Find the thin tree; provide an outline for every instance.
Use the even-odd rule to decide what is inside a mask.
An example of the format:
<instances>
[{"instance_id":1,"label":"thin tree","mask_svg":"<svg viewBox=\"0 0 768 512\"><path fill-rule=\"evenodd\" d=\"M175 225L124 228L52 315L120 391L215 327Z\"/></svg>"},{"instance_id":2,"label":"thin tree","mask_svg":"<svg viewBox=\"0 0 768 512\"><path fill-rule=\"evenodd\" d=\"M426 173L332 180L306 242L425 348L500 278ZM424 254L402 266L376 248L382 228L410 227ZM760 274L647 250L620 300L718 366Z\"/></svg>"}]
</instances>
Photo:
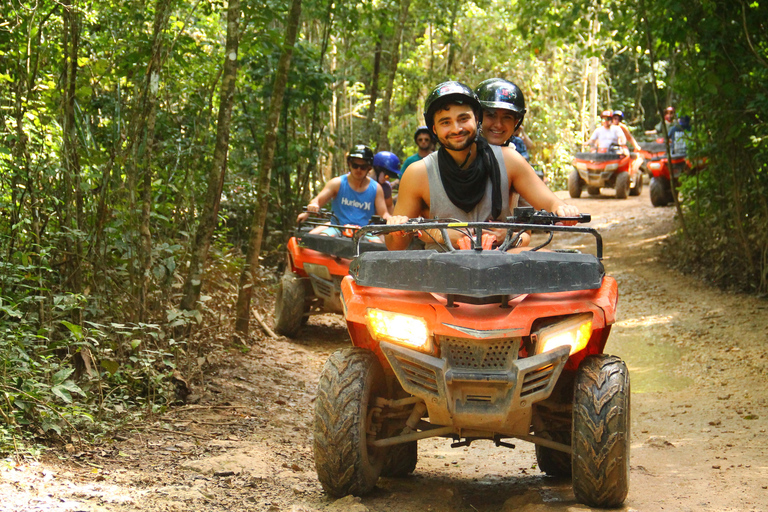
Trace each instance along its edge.
<instances>
[{"instance_id":1,"label":"thin tree","mask_svg":"<svg viewBox=\"0 0 768 512\"><path fill-rule=\"evenodd\" d=\"M266 133L261 155L261 168L259 172L257 206L253 217L245 263L240 277L236 310L236 329L239 335L246 337L249 329L250 308L253 286L253 270L257 268L263 235L263 230L268 208L271 174L282 103L287 83L292 55L297 36L301 12L301 0L292 0L281 53L275 76L275 80L265 129Z\"/></svg>"},{"instance_id":2,"label":"thin tree","mask_svg":"<svg viewBox=\"0 0 768 512\"><path fill-rule=\"evenodd\" d=\"M216 225L227 161L231 117L237 73L237 56L239 40L239 22L241 10L240 0L229 0L227 15L227 29L226 44L217 128L217 135L212 164L208 177L208 185L205 202L201 213L192 251L189 271L183 287L183 294L180 306L183 310L193 310L200 296L203 277L203 267L207 259L212 236Z\"/></svg>"},{"instance_id":3,"label":"thin tree","mask_svg":"<svg viewBox=\"0 0 768 512\"><path fill-rule=\"evenodd\" d=\"M410 0L401 0L399 16L394 32L390 52L390 66L387 78L387 85L382 107L382 120L377 147L377 151L388 151L390 148L388 136L390 117L391 103L399 59L401 41L403 28L407 20L410 4Z\"/></svg>"}]
</instances>

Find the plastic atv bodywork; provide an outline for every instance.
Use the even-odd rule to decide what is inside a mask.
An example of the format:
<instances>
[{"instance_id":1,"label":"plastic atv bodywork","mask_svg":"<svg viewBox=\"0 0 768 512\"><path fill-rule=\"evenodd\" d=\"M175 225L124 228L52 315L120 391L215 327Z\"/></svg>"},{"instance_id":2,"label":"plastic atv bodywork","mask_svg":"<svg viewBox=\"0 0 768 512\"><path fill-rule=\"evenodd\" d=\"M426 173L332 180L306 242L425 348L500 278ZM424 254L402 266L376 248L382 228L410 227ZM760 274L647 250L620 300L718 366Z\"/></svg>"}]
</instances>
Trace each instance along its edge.
<instances>
[{"instance_id":1,"label":"plastic atv bodywork","mask_svg":"<svg viewBox=\"0 0 768 512\"><path fill-rule=\"evenodd\" d=\"M286 274L290 275L295 286L303 286L303 293L298 300L302 300L303 305L276 304L276 326L282 335L292 336L297 333L302 318L321 313L342 313L340 298L340 286L342 278L348 274L351 259L357 251L387 251L383 243L361 242L359 247L350 237L334 237L308 233L309 229L299 230L296 236L290 238L287 244L287 259ZM286 319L280 318L278 313L282 314L291 307L301 310L300 316ZM291 295L278 293L278 300L293 300Z\"/></svg>"},{"instance_id":2,"label":"plastic atv bodywork","mask_svg":"<svg viewBox=\"0 0 768 512\"><path fill-rule=\"evenodd\" d=\"M577 172L572 175L571 181L578 179L578 183L569 183L569 189L572 197L580 197L582 184L592 193L599 193L599 188L615 188L617 197L626 198L627 194L637 195L642 184L642 179L637 162L640 157L638 153L632 153L628 156L619 153L581 152L575 154L573 162L574 167Z\"/></svg>"},{"instance_id":3,"label":"plastic atv bodywork","mask_svg":"<svg viewBox=\"0 0 768 512\"><path fill-rule=\"evenodd\" d=\"M483 438L502 446L513 447L502 439L517 438L535 443L541 468L551 474L571 474L572 456L574 483L580 501L595 506L616 506L624 501L628 487L629 393L628 374L618 358L602 355L615 315L618 296L617 281L603 273L601 239L593 229L551 225L495 223L416 224L419 229L475 228L481 226L519 230L588 232L596 236L597 255L569 251L509 253L495 250L425 251L366 252L355 258L341 284L341 301L353 346L375 357L386 382L386 393L347 400L335 398L347 388L338 385L348 364L343 354L333 356L334 364L324 370L319 387L315 428L316 456L321 484L331 495L362 494L371 490L376 481L369 478L373 464L354 461L386 461L381 472L386 475L389 458L382 454L403 454L400 462L412 470L416 460L415 441L430 437L453 438L455 448ZM398 338L383 338L372 326L369 314L373 311L421 320L426 328L428 342L419 349ZM571 354L569 345L545 351L537 346L557 326L592 320L585 347ZM335 457L330 438L344 444L348 462L329 470ZM344 441L362 430L368 433L365 445L356 449ZM611 409L592 410L588 405L595 392ZM586 440L584 447L573 447L572 435ZM596 441L592 427L605 429L605 435ZM606 461L600 450L622 460ZM378 232L393 232L399 226L385 226ZM345 413L357 416L355 423Z\"/></svg>"}]
</instances>

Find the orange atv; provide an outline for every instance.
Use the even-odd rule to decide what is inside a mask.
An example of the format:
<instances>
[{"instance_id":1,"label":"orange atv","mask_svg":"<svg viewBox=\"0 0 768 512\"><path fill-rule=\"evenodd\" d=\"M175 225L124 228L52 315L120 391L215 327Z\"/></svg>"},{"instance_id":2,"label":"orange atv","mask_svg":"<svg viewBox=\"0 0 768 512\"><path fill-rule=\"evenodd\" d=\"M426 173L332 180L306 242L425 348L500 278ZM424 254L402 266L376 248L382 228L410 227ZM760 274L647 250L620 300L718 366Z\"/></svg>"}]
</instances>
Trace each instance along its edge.
<instances>
[{"instance_id":1,"label":"orange atv","mask_svg":"<svg viewBox=\"0 0 768 512\"><path fill-rule=\"evenodd\" d=\"M589 195L600 195L600 188L614 188L616 197L624 200L628 195L639 196L642 190L643 182L638 163L639 155L633 152L628 156L618 152L618 146L615 146L616 152L577 152L573 161L574 168L569 176L568 183L569 194L573 198L579 198L585 186Z\"/></svg>"},{"instance_id":2,"label":"orange atv","mask_svg":"<svg viewBox=\"0 0 768 512\"><path fill-rule=\"evenodd\" d=\"M670 180L674 177L675 183L679 187L679 178L682 173L691 169L685 154L671 154L671 161L667 156L667 146L662 137L655 141L641 144L641 154L645 158L647 172L650 177L650 198L653 206L665 206L673 202L672 189Z\"/></svg>"},{"instance_id":3,"label":"orange atv","mask_svg":"<svg viewBox=\"0 0 768 512\"><path fill-rule=\"evenodd\" d=\"M326 362L320 377L315 409L314 452L317 475L325 491L334 497L371 492L380 476L403 476L415 470L419 440L432 437L452 438L454 448L483 439L501 447L514 448L507 440L516 438L534 443L539 468L548 475L571 476L576 499L591 506L614 507L625 502L629 481L630 384L627 367L619 358L602 353L615 317L618 293L616 280L603 274L601 236L592 228L557 225L562 220L590 221L588 216L566 219L518 207L509 222L475 223L412 220L410 224L363 228L354 236L358 241L364 232L387 233L396 231L439 230L446 241L450 230L458 230L470 238L472 250L455 250L450 242L443 243L444 253L432 250L359 253L342 282L342 305L353 347L336 351ZM596 256L572 250L541 250L550 243L555 233L588 233L596 239ZM515 254L506 252L525 230L548 234L547 240L531 250ZM507 237L496 250L482 250L482 230L489 228L507 228Z\"/></svg>"},{"instance_id":4,"label":"orange atv","mask_svg":"<svg viewBox=\"0 0 768 512\"><path fill-rule=\"evenodd\" d=\"M328 210L310 214L310 218L299 226L294 236L290 238L287 244L287 259L285 271L281 277L275 301L274 322L276 332L287 337L295 337L310 315L325 313L342 313L340 298L340 286L342 278L348 274L351 259L357 251L387 251L386 246L382 243L367 241L356 242L351 238L359 228L355 226L344 226L332 223L338 220ZM315 227L320 225L336 228L341 236L332 236L308 233ZM377 223L383 222L378 216L374 216L370 222Z\"/></svg>"}]
</instances>

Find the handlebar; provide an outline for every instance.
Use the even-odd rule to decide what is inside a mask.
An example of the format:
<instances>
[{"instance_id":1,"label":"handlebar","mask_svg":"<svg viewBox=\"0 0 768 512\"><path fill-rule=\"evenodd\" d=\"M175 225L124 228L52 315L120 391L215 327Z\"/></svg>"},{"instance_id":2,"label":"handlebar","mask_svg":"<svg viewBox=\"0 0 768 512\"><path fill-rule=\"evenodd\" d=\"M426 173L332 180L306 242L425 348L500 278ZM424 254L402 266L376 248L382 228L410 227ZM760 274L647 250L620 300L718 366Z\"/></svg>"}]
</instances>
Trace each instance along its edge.
<instances>
[{"instance_id":1,"label":"handlebar","mask_svg":"<svg viewBox=\"0 0 768 512\"><path fill-rule=\"evenodd\" d=\"M505 250L515 246L523 231L544 232L550 232L549 240L531 250L537 250L543 248L551 242L554 232L574 232L591 234L595 237L597 257L601 260L603 247L601 235L593 228L560 225L565 222L587 223L591 221L591 214L581 214L571 217L560 217L553 213L535 210L531 207L516 207L512 216L503 221L491 222L465 222L454 219L426 219L421 217L409 219L405 224L379 225L375 226L371 225L362 227L354 234L353 239L357 243L356 256L359 256L359 242L365 234L388 234L396 232L404 232L408 233L426 230L438 230L441 234L444 241L441 245L449 252L456 251L448 235L448 229L458 230L472 239L474 251L482 251L482 231L489 229L507 229L507 236L498 249Z\"/></svg>"}]
</instances>

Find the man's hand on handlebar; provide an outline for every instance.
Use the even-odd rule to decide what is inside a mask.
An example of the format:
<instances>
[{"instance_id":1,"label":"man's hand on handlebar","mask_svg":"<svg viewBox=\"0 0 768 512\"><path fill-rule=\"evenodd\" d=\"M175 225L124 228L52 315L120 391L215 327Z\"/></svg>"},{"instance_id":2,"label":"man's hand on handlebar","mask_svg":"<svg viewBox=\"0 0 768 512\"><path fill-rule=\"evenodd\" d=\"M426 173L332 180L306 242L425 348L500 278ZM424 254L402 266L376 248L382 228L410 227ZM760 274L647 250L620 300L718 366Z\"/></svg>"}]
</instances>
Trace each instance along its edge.
<instances>
[{"instance_id":1,"label":"man's hand on handlebar","mask_svg":"<svg viewBox=\"0 0 768 512\"><path fill-rule=\"evenodd\" d=\"M297 216L297 223L301 223L305 221L310 217L310 213L316 213L320 211L320 206L314 203L309 203L306 208L306 211L301 213Z\"/></svg>"}]
</instances>

